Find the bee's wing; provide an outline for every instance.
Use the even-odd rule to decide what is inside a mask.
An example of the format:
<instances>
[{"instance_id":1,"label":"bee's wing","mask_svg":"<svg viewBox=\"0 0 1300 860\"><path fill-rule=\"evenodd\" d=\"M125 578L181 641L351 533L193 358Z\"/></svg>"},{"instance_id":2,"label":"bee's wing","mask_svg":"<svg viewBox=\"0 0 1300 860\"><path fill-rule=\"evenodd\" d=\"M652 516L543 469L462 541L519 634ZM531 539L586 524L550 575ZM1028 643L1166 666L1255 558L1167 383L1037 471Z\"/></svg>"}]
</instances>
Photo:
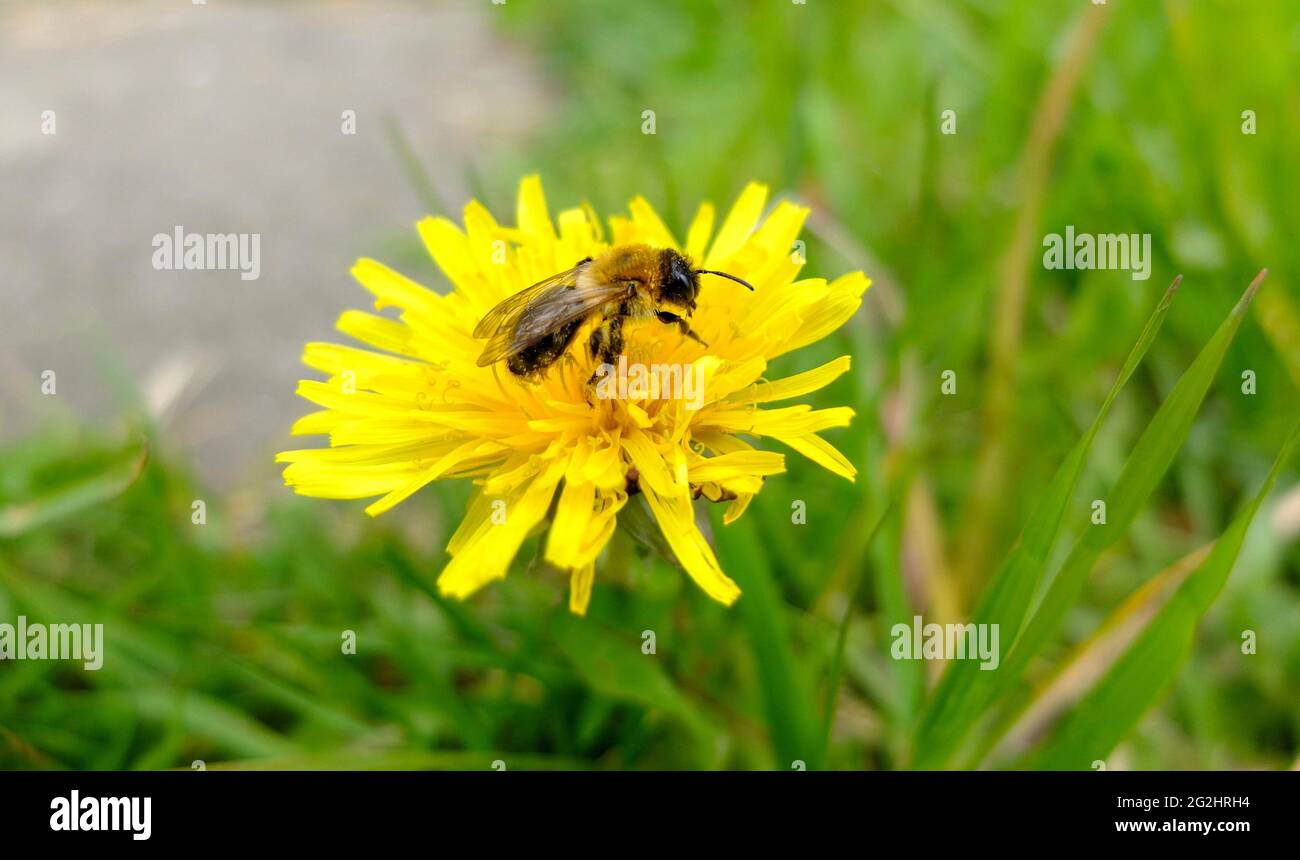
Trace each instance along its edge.
<instances>
[{"instance_id":1,"label":"bee's wing","mask_svg":"<svg viewBox=\"0 0 1300 860\"><path fill-rule=\"evenodd\" d=\"M506 298L490 310L476 326L473 332L473 337L481 339L491 336L504 327L506 323L516 321L527 305L549 288L576 284L578 276L587 264L582 263L569 270L564 271L538 282Z\"/></svg>"},{"instance_id":2,"label":"bee's wing","mask_svg":"<svg viewBox=\"0 0 1300 860\"><path fill-rule=\"evenodd\" d=\"M477 338L490 338L477 362L479 366L487 366L519 352L536 343L557 328L589 314L601 305L624 293L626 288L619 284L583 284L578 277L589 264L585 262L571 269L548 278L507 298L490 311L476 327L472 335Z\"/></svg>"}]
</instances>

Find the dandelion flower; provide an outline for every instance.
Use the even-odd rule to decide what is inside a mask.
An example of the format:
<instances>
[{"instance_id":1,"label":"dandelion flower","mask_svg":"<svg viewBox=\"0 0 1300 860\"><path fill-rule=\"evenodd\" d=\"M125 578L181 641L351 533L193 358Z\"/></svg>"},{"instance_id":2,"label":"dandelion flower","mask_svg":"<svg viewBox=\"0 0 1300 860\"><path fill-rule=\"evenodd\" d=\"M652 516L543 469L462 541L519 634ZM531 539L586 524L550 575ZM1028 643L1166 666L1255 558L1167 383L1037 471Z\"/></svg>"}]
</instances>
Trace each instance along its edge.
<instances>
[{"instance_id":1,"label":"dandelion flower","mask_svg":"<svg viewBox=\"0 0 1300 860\"><path fill-rule=\"evenodd\" d=\"M329 434L330 447L282 452L285 483L302 495L339 499L379 498L365 509L372 516L383 513L436 479L470 478L475 484L466 515L446 547L451 558L436 582L442 594L463 598L504 575L525 538L546 525L544 559L571 576L569 608L580 615L588 606L598 558L630 497L640 493L682 568L710 597L730 605L740 594L695 523L694 499L729 502L725 524L740 516L767 476L785 471L784 454L757 448L748 440L771 438L835 474L853 480L856 469L820 432L848 424L854 412L846 407L772 406L822 388L850 368L848 355L786 379L764 379L768 361L825 337L851 318L870 282L860 271L828 280L798 277L803 261L792 249L809 210L789 202L778 203L765 218L767 188L749 183L716 232L713 205L701 204L681 245L642 196L631 200L628 216L610 218L608 237L590 206L564 210L552 221L538 177L528 177L520 184L515 227L502 226L478 201L465 207L463 228L444 218L425 218L416 227L429 253L455 288L441 295L372 259L359 259L351 273L375 298L375 309L399 308L397 319L352 309L340 315L337 330L378 351L328 343L307 343L302 361L329 379L300 382L297 393L321 408L294 423L294 434ZM623 354L631 361L687 367L704 381L700 403L660 397L592 399L590 381L595 368L582 338L540 379L522 380L498 367L476 366L484 344L471 335L477 324L501 300L614 245L630 243L678 250L697 265L739 277L755 289L715 276L704 279L691 323L703 344L651 319L625 325Z\"/></svg>"}]
</instances>

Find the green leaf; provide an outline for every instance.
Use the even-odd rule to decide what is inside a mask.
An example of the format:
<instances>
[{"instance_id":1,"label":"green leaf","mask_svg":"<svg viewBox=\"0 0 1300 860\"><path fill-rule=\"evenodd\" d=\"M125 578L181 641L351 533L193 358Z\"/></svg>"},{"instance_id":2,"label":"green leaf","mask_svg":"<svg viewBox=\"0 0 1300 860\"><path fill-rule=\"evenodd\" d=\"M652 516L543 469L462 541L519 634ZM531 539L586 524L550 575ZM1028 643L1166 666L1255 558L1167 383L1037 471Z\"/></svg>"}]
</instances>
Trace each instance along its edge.
<instances>
[{"instance_id":1,"label":"green leaf","mask_svg":"<svg viewBox=\"0 0 1300 860\"><path fill-rule=\"evenodd\" d=\"M1008 691L1019 679L1030 659L1054 638L1071 606L1075 603L1095 563L1103 552L1123 537L1176 456L1190 430L1200 406L1214 380L1228 348L1234 338L1256 292L1268 271L1263 269L1251 283L1246 292L1171 391L1131 451L1107 501L1108 511L1107 524L1089 526L1072 550L1007 659L998 670L990 673L996 695ZM1008 728L1012 707L1001 714L997 728L986 740L984 750Z\"/></svg>"},{"instance_id":2,"label":"green leaf","mask_svg":"<svg viewBox=\"0 0 1300 860\"><path fill-rule=\"evenodd\" d=\"M820 765L822 743L813 696L806 679L798 670L784 616L786 610L767 564L766 557L748 519L742 518L728 525L715 528L715 536L725 569L742 588L742 594L735 607L746 630L750 647L757 667L766 720L778 769L789 769L796 760L803 761L810 770Z\"/></svg>"},{"instance_id":3,"label":"green leaf","mask_svg":"<svg viewBox=\"0 0 1300 860\"><path fill-rule=\"evenodd\" d=\"M1072 604L1097 558L1124 535L1169 467L1190 430L1200 406L1215 378L1222 361L1266 272L1261 272L1162 404L1132 450L1108 498L1108 519L1106 525L1089 527L1077 543L1012 653L1010 663L1020 667L1049 640Z\"/></svg>"},{"instance_id":4,"label":"green leaf","mask_svg":"<svg viewBox=\"0 0 1300 860\"><path fill-rule=\"evenodd\" d=\"M1203 563L1186 579L1107 674L1071 712L1047 746L1033 760L1034 767L1050 769L1088 769L1093 761L1104 759L1127 734L1178 672L1193 642L1197 624L1223 588L1239 554L1251 522L1273 486L1284 464L1288 462L1300 437L1300 423L1296 424L1256 496L1222 534Z\"/></svg>"},{"instance_id":5,"label":"green leaf","mask_svg":"<svg viewBox=\"0 0 1300 860\"><path fill-rule=\"evenodd\" d=\"M683 694L662 667L663 661L654 654L643 654L641 642L605 627L593 619L574 616L566 610L556 614L553 624L555 642L593 692L606 698L658 709L677 718L697 736L703 754L719 748L717 730L689 698Z\"/></svg>"},{"instance_id":6,"label":"green leaf","mask_svg":"<svg viewBox=\"0 0 1300 860\"><path fill-rule=\"evenodd\" d=\"M592 689L608 697L677 713L688 712L692 708L661 668L661 661L643 653L640 642L605 627L595 620L572 616L566 611L554 619L553 631L557 645Z\"/></svg>"},{"instance_id":7,"label":"green leaf","mask_svg":"<svg viewBox=\"0 0 1300 860\"><path fill-rule=\"evenodd\" d=\"M846 606L839 627L830 670L823 713L822 750L823 758L829 746L843 670L845 652L850 624L853 614L852 599L858 588L862 566L857 569L858 575L853 576L845 590ZM866 536L862 550L864 554L869 550L881 528L892 512L897 501L897 493L894 494L877 517L873 526Z\"/></svg>"},{"instance_id":8,"label":"green leaf","mask_svg":"<svg viewBox=\"0 0 1300 860\"><path fill-rule=\"evenodd\" d=\"M237 756L264 757L299 755L304 751L297 743L270 729L240 709L205 692L161 687L122 692L103 693L104 701L123 701L128 703L132 711L140 720L164 724L172 720L178 721L193 735L205 739Z\"/></svg>"},{"instance_id":9,"label":"green leaf","mask_svg":"<svg viewBox=\"0 0 1300 860\"><path fill-rule=\"evenodd\" d=\"M1143 328L1090 427L1061 464L1014 547L1004 561L973 614L975 624L997 624L1002 642L1014 642L1061 529L1064 512L1073 496L1094 441L1117 396L1141 362L1162 327L1182 278L1181 274L1174 279ZM994 673L980 670L975 661L952 661L922 713L914 739L914 768L942 767L994 695Z\"/></svg>"},{"instance_id":10,"label":"green leaf","mask_svg":"<svg viewBox=\"0 0 1300 860\"><path fill-rule=\"evenodd\" d=\"M30 499L0 506L0 538L13 538L117 496L131 486L141 474L148 459L148 444L141 444L108 463L95 472Z\"/></svg>"}]
</instances>

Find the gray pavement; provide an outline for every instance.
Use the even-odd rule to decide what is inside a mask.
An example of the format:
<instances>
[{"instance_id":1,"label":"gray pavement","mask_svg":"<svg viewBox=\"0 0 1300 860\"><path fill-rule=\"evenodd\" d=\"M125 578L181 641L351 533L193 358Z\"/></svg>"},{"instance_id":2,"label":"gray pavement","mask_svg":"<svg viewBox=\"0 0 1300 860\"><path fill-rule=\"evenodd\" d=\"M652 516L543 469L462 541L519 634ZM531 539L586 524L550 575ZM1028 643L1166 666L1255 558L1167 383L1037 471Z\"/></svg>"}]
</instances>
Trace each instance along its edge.
<instances>
[{"instance_id":1,"label":"gray pavement","mask_svg":"<svg viewBox=\"0 0 1300 860\"><path fill-rule=\"evenodd\" d=\"M287 426L308 406L292 395L302 342L332 337L336 314L368 299L346 273L356 256L380 256L424 211L389 141L382 118L397 116L443 197L459 206L468 196L464 167L495 143L518 140L544 116L546 95L528 58L496 34L490 3L248 3L218 0L151 2L0 2L0 437L11 438L62 412L105 426L121 411L123 389L138 389L166 421L167 435L207 482L221 489L274 473L268 456L288 441ZM258 280L242 280L237 271L156 271L152 239L179 226L198 233L261 233L261 271ZM42 397L40 373L56 370L58 395ZM344 110L356 111L357 134L341 133ZM43 134L44 111L54 111L55 134Z\"/></svg>"}]
</instances>

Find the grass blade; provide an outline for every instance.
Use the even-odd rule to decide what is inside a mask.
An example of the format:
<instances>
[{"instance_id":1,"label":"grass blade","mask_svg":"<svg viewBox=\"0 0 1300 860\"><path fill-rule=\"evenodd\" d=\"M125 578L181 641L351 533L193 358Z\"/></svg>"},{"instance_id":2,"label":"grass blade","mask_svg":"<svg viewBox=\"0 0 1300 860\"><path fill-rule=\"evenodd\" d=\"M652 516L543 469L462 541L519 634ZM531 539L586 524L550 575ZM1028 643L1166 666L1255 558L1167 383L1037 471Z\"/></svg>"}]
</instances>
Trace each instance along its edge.
<instances>
[{"instance_id":1,"label":"grass blade","mask_svg":"<svg viewBox=\"0 0 1300 860\"><path fill-rule=\"evenodd\" d=\"M992 675L996 695L1008 690L1020 677L1027 663L1056 635L1070 607L1075 603L1098 557L1125 534L1176 456L1189 432L1201 404L1215 378L1224 356L1268 270L1262 270L1159 408L1130 453L1108 499L1108 523L1091 526L1077 542L1004 664ZM995 740L1009 725L1005 718L989 740Z\"/></svg>"},{"instance_id":2,"label":"grass blade","mask_svg":"<svg viewBox=\"0 0 1300 860\"><path fill-rule=\"evenodd\" d=\"M1300 423L1296 424L1256 496L1220 536L1205 561L1187 578L1100 683L1071 712L1049 744L1032 761L1034 767L1050 769L1088 769L1093 761L1103 759L1124 738L1176 674L1190 650L1198 623L1226 583L1254 517L1300 439Z\"/></svg>"},{"instance_id":3,"label":"grass blade","mask_svg":"<svg viewBox=\"0 0 1300 860\"><path fill-rule=\"evenodd\" d=\"M1143 328L1093 422L1062 463L1029 522L972 614L974 623L998 624L1002 641L1014 641L1061 528L1064 512L1075 490L1091 447L1116 397L1138 367L1167 317L1174 295L1182 280L1181 274L1174 279ZM922 713L914 739L914 767L925 768L942 767L993 693L991 673L979 671L975 662L952 661Z\"/></svg>"},{"instance_id":4,"label":"grass blade","mask_svg":"<svg viewBox=\"0 0 1300 860\"><path fill-rule=\"evenodd\" d=\"M1053 665L1050 674L1036 681L1032 695L1018 711L1016 721L999 742L980 762L983 767L997 767L999 762L1018 758L1045 739L1067 711L1077 706L1090 689L1098 683L1150 622L1185 579L1204 562L1216 542L1212 539L1152 576L1111 612L1104 622L1074 648L1070 655Z\"/></svg>"},{"instance_id":5,"label":"grass blade","mask_svg":"<svg viewBox=\"0 0 1300 860\"><path fill-rule=\"evenodd\" d=\"M1021 665L1038 651L1056 630L1096 559L1103 551L1121 538L1141 510L1168 468L1186 437L1255 293L1266 274L1266 270L1260 273L1209 342L1175 386L1133 448L1110 495L1108 524L1104 527L1088 529L1078 543L1013 651L1010 662L1012 666Z\"/></svg>"},{"instance_id":6,"label":"grass blade","mask_svg":"<svg viewBox=\"0 0 1300 860\"><path fill-rule=\"evenodd\" d=\"M93 472L29 500L0 505L0 538L13 538L115 497L127 490L140 476L148 459L148 446L141 444Z\"/></svg>"},{"instance_id":7,"label":"grass blade","mask_svg":"<svg viewBox=\"0 0 1300 860\"><path fill-rule=\"evenodd\" d=\"M742 518L729 525L715 528L715 537L724 567L743 589L737 605L757 667L766 717L777 769L789 769L796 760L804 761L810 770L820 765L821 742L816 710L807 706L813 699L805 678L799 673L785 622L783 603L749 520Z\"/></svg>"},{"instance_id":8,"label":"grass blade","mask_svg":"<svg viewBox=\"0 0 1300 860\"><path fill-rule=\"evenodd\" d=\"M823 759L829 746L844 664L844 656L850 623L853 615L852 599L856 592L860 582L862 568L858 568L857 575L852 577L845 593L847 597L845 609L839 627L825 696L822 743ZM863 546L863 554L869 549L884 523L889 517L897 500L896 496L889 500L868 533Z\"/></svg>"}]
</instances>

